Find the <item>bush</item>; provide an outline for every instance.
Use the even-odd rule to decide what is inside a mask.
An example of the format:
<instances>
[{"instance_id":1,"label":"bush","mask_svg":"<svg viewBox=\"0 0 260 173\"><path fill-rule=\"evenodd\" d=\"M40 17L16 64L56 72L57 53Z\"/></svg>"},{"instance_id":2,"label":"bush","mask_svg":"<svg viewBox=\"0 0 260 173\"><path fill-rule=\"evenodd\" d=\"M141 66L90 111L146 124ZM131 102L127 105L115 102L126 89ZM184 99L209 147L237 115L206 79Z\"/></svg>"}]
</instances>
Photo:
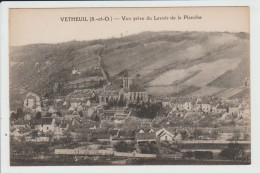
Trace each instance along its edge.
<instances>
[{"instance_id":1,"label":"bush","mask_svg":"<svg viewBox=\"0 0 260 173\"><path fill-rule=\"evenodd\" d=\"M122 141L118 142L114 145L114 149L115 148L117 152L133 152L135 148L134 145L136 144L132 143L129 143Z\"/></svg>"},{"instance_id":2,"label":"bush","mask_svg":"<svg viewBox=\"0 0 260 173\"><path fill-rule=\"evenodd\" d=\"M219 155L219 157L223 159L234 160L242 160L246 158L244 147L240 144L236 143L230 143L227 148L223 149Z\"/></svg>"},{"instance_id":3,"label":"bush","mask_svg":"<svg viewBox=\"0 0 260 173\"><path fill-rule=\"evenodd\" d=\"M148 154L158 154L159 152L159 150L156 144L150 143L146 143L141 146L139 146L141 150L141 153Z\"/></svg>"}]
</instances>

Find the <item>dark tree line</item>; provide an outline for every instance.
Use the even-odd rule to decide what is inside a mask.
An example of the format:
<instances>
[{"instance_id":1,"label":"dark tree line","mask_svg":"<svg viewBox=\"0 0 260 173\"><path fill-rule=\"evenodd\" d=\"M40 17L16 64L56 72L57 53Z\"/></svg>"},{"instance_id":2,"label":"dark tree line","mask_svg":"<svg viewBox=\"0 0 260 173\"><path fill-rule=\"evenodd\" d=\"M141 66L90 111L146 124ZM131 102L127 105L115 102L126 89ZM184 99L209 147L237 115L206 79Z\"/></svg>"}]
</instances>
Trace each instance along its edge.
<instances>
[{"instance_id":1,"label":"dark tree line","mask_svg":"<svg viewBox=\"0 0 260 173\"><path fill-rule=\"evenodd\" d=\"M147 118L152 119L156 117L157 116L165 115L165 111L162 105L163 104L157 103L148 103L150 102L146 103L136 104L132 103L128 105L130 108L134 108L135 110L136 116L140 118Z\"/></svg>"},{"instance_id":2,"label":"dark tree line","mask_svg":"<svg viewBox=\"0 0 260 173\"><path fill-rule=\"evenodd\" d=\"M240 144L236 143L230 143L227 148L223 149L219 155L220 158L231 160L243 160L247 159L247 158L244 147Z\"/></svg>"},{"instance_id":3,"label":"dark tree line","mask_svg":"<svg viewBox=\"0 0 260 173\"><path fill-rule=\"evenodd\" d=\"M119 142L114 145L114 149L115 148L117 152L133 152L135 148L135 143L129 143L122 141Z\"/></svg>"},{"instance_id":4,"label":"dark tree line","mask_svg":"<svg viewBox=\"0 0 260 173\"><path fill-rule=\"evenodd\" d=\"M116 107L120 107L118 108L126 106L126 102L121 96L119 100L114 99L110 100L106 106L105 105L105 109L113 108Z\"/></svg>"},{"instance_id":5,"label":"dark tree line","mask_svg":"<svg viewBox=\"0 0 260 173\"><path fill-rule=\"evenodd\" d=\"M148 154L158 154L159 152L159 147L158 149L157 144L149 143L145 143L141 146L139 146L139 147L141 151L141 153Z\"/></svg>"}]
</instances>

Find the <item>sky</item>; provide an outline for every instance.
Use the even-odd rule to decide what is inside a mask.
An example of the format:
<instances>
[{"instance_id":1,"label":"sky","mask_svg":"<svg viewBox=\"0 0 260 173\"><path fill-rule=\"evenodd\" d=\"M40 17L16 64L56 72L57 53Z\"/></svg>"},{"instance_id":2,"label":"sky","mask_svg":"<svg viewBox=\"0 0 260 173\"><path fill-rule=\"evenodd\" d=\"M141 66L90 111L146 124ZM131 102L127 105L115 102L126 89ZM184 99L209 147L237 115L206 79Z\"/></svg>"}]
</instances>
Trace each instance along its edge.
<instances>
[{"instance_id":1,"label":"sky","mask_svg":"<svg viewBox=\"0 0 260 173\"><path fill-rule=\"evenodd\" d=\"M183 7L171 8L168 7L164 8L93 8L41 9L10 9L9 14L9 46L15 46L39 43L57 43L75 40L87 40L102 39L125 36L147 31L195 31L242 32L249 32L249 7ZM85 17L89 19L93 17L97 18L106 16L113 19L113 21L103 21L85 22L87 21L62 22L61 18L64 17ZM184 15L193 16L200 16L202 19L183 19ZM148 15L153 20L142 20L132 21L136 17L143 17L147 19ZM168 16L168 20L154 20L155 18ZM128 21L123 21L122 16L130 17L132 20ZM175 20L170 20L171 16L176 17ZM177 16L181 16L181 19L177 20ZM119 20L115 20L114 18L119 18Z\"/></svg>"}]
</instances>

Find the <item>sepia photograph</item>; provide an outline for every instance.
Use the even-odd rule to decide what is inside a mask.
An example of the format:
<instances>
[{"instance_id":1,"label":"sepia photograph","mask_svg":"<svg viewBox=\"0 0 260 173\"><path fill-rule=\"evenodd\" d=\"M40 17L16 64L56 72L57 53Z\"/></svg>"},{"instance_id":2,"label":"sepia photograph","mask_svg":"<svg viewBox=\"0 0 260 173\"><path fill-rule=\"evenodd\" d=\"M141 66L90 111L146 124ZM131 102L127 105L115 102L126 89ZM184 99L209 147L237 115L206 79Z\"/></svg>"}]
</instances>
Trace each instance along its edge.
<instances>
[{"instance_id":1,"label":"sepia photograph","mask_svg":"<svg viewBox=\"0 0 260 173\"><path fill-rule=\"evenodd\" d=\"M251 165L250 57L250 7L228 7L197 7L111 8L9 8L9 132L10 166L55 166L126 165Z\"/></svg>"}]
</instances>

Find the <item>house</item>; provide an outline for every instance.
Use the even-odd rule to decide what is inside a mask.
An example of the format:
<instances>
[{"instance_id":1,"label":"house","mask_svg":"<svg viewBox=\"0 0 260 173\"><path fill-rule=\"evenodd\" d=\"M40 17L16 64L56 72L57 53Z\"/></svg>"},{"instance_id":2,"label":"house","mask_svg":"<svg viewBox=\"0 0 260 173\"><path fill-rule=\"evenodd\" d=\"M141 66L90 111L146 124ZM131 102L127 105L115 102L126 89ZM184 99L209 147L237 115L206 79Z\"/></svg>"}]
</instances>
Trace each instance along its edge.
<instances>
[{"instance_id":1,"label":"house","mask_svg":"<svg viewBox=\"0 0 260 173\"><path fill-rule=\"evenodd\" d=\"M56 96L58 97L54 98L54 102L57 103L63 102L64 101L64 97L62 96Z\"/></svg>"},{"instance_id":2,"label":"house","mask_svg":"<svg viewBox=\"0 0 260 173\"><path fill-rule=\"evenodd\" d=\"M94 107L92 107L88 109L87 112L88 117L91 117L94 113L96 110L96 108Z\"/></svg>"},{"instance_id":3,"label":"house","mask_svg":"<svg viewBox=\"0 0 260 173\"><path fill-rule=\"evenodd\" d=\"M173 140L178 142L182 141L183 138L181 134L177 134L173 139Z\"/></svg>"},{"instance_id":4,"label":"house","mask_svg":"<svg viewBox=\"0 0 260 173\"><path fill-rule=\"evenodd\" d=\"M187 110L188 111L192 110L193 109L193 105L192 102L188 101L185 101L183 105L183 109Z\"/></svg>"},{"instance_id":5,"label":"house","mask_svg":"<svg viewBox=\"0 0 260 173\"><path fill-rule=\"evenodd\" d=\"M52 114L58 111L52 106L48 109L48 113L50 113Z\"/></svg>"},{"instance_id":6,"label":"house","mask_svg":"<svg viewBox=\"0 0 260 173\"><path fill-rule=\"evenodd\" d=\"M182 111L184 108L184 102L177 102L175 105L178 111Z\"/></svg>"},{"instance_id":7,"label":"house","mask_svg":"<svg viewBox=\"0 0 260 173\"><path fill-rule=\"evenodd\" d=\"M114 122L117 123L123 123L125 119L127 116L127 114L123 112L116 112L114 115Z\"/></svg>"},{"instance_id":8,"label":"house","mask_svg":"<svg viewBox=\"0 0 260 173\"><path fill-rule=\"evenodd\" d=\"M114 118L115 112L112 110L109 110L105 111L101 118L105 120L113 120Z\"/></svg>"},{"instance_id":9,"label":"house","mask_svg":"<svg viewBox=\"0 0 260 173\"><path fill-rule=\"evenodd\" d=\"M138 133L144 133L146 132L142 129L140 129Z\"/></svg>"},{"instance_id":10,"label":"house","mask_svg":"<svg viewBox=\"0 0 260 173\"><path fill-rule=\"evenodd\" d=\"M217 113L222 113L227 112L227 109L225 105L218 105L217 108Z\"/></svg>"},{"instance_id":11,"label":"house","mask_svg":"<svg viewBox=\"0 0 260 173\"><path fill-rule=\"evenodd\" d=\"M152 129L150 129L148 133L153 133L156 132Z\"/></svg>"},{"instance_id":12,"label":"house","mask_svg":"<svg viewBox=\"0 0 260 173\"><path fill-rule=\"evenodd\" d=\"M91 105L91 101L89 99L86 104L86 106L90 107Z\"/></svg>"},{"instance_id":13,"label":"house","mask_svg":"<svg viewBox=\"0 0 260 173\"><path fill-rule=\"evenodd\" d=\"M210 103L208 102L203 102L201 106L203 112L207 113L212 112L212 107Z\"/></svg>"},{"instance_id":14,"label":"house","mask_svg":"<svg viewBox=\"0 0 260 173\"><path fill-rule=\"evenodd\" d=\"M29 93L26 95L26 99L24 101L24 108L26 108L33 109L31 108L35 105L41 105L41 102L40 97L33 93Z\"/></svg>"},{"instance_id":15,"label":"house","mask_svg":"<svg viewBox=\"0 0 260 173\"><path fill-rule=\"evenodd\" d=\"M159 138L160 141L163 141L172 142L174 137L174 134L170 132L164 128L161 129L156 132L156 137Z\"/></svg>"},{"instance_id":16,"label":"house","mask_svg":"<svg viewBox=\"0 0 260 173\"><path fill-rule=\"evenodd\" d=\"M42 112L42 107L40 105L36 107L35 111L38 112Z\"/></svg>"},{"instance_id":17,"label":"house","mask_svg":"<svg viewBox=\"0 0 260 173\"><path fill-rule=\"evenodd\" d=\"M50 141L50 137L44 136L38 136L40 137L36 137L34 141L37 142L49 142Z\"/></svg>"},{"instance_id":18,"label":"house","mask_svg":"<svg viewBox=\"0 0 260 173\"><path fill-rule=\"evenodd\" d=\"M171 98L164 98L164 100L163 98L161 102L163 107L172 107Z\"/></svg>"},{"instance_id":19,"label":"house","mask_svg":"<svg viewBox=\"0 0 260 173\"><path fill-rule=\"evenodd\" d=\"M239 108L238 111L238 118L248 118L250 115L250 110L248 109L243 108Z\"/></svg>"},{"instance_id":20,"label":"house","mask_svg":"<svg viewBox=\"0 0 260 173\"><path fill-rule=\"evenodd\" d=\"M26 114L24 117L25 120L31 120L33 117L33 115L31 114Z\"/></svg>"},{"instance_id":21,"label":"house","mask_svg":"<svg viewBox=\"0 0 260 173\"><path fill-rule=\"evenodd\" d=\"M82 101L80 100L73 99L70 101L70 105L75 108L76 108L82 104Z\"/></svg>"},{"instance_id":22,"label":"house","mask_svg":"<svg viewBox=\"0 0 260 173\"><path fill-rule=\"evenodd\" d=\"M95 123L92 128L91 126L89 129L93 130L97 129Z\"/></svg>"},{"instance_id":23,"label":"house","mask_svg":"<svg viewBox=\"0 0 260 173\"><path fill-rule=\"evenodd\" d=\"M202 111L202 107L203 99L201 98L197 98L195 99L194 100L194 106L195 110L200 111Z\"/></svg>"},{"instance_id":24,"label":"house","mask_svg":"<svg viewBox=\"0 0 260 173\"><path fill-rule=\"evenodd\" d=\"M54 131L56 126L55 119L51 118L42 118L40 119L36 122L35 129L45 133L46 132L50 131L52 132Z\"/></svg>"},{"instance_id":25,"label":"house","mask_svg":"<svg viewBox=\"0 0 260 173\"><path fill-rule=\"evenodd\" d=\"M232 115L237 115L238 111L239 111L239 107L237 106L230 106L228 109L228 113Z\"/></svg>"},{"instance_id":26,"label":"house","mask_svg":"<svg viewBox=\"0 0 260 173\"><path fill-rule=\"evenodd\" d=\"M70 111L74 111L75 110L73 106L72 106L67 110Z\"/></svg>"},{"instance_id":27,"label":"house","mask_svg":"<svg viewBox=\"0 0 260 173\"><path fill-rule=\"evenodd\" d=\"M154 133L136 133L136 136L135 137L137 145L141 145L145 143L155 143L153 144L157 143L157 141L156 134Z\"/></svg>"},{"instance_id":28,"label":"house","mask_svg":"<svg viewBox=\"0 0 260 173\"><path fill-rule=\"evenodd\" d=\"M84 109L81 105L77 107L77 112L80 112L84 110Z\"/></svg>"}]
</instances>

